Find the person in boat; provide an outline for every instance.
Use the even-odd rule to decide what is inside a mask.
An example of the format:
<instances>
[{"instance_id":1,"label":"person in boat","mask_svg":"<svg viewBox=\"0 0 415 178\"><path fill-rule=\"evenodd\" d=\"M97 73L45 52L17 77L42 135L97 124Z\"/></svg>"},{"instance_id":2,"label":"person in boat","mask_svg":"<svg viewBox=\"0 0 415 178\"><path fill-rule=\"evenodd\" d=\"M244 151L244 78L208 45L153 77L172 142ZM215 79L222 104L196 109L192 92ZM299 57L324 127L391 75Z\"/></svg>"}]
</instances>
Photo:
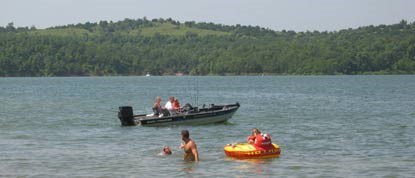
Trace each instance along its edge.
<instances>
[{"instance_id":1,"label":"person in boat","mask_svg":"<svg viewBox=\"0 0 415 178\"><path fill-rule=\"evenodd\" d=\"M170 96L168 101L166 103L164 107L164 108L170 112L171 115L173 113L173 109L174 97L172 96Z\"/></svg>"},{"instance_id":2,"label":"person in boat","mask_svg":"<svg viewBox=\"0 0 415 178\"><path fill-rule=\"evenodd\" d=\"M182 130L181 132L182 140L185 142L181 144L180 149L183 149L184 151L184 160L187 161L194 161L198 162L199 161L199 157L196 143L195 142L192 138L191 140L189 136L189 131L187 130Z\"/></svg>"},{"instance_id":3,"label":"person in boat","mask_svg":"<svg viewBox=\"0 0 415 178\"><path fill-rule=\"evenodd\" d=\"M161 101L161 97L159 96L157 96L154 103L152 108L154 115L158 116L159 115L162 113Z\"/></svg>"},{"instance_id":4,"label":"person in boat","mask_svg":"<svg viewBox=\"0 0 415 178\"><path fill-rule=\"evenodd\" d=\"M271 139L271 136L268 134L263 134L259 129L255 128L252 131L252 135L250 136L248 136L248 143L252 144L258 149L268 149L272 147L273 147Z\"/></svg>"},{"instance_id":5,"label":"person in boat","mask_svg":"<svg viewBox=\"0 0 415 178\"><path fill-rule=\"evenodd\" d=\"M152 108L153 112L154 113L146 116L157 116L161 117L170 115L169 114L169 111L164 107L161 106L161 97L159 96L157 96L154 103Z\"/></svg>"},{"instance_id":6,"label":"person in boat","mask_svg":"<svg viewBox=\"0 0 415 178\"><path fill-rule=\"evenodd\" d=\"M173 108L173 110L177 113L181 112L180 111L180 104L177 98L174 97Z\"/></svg>"}]
</instances>

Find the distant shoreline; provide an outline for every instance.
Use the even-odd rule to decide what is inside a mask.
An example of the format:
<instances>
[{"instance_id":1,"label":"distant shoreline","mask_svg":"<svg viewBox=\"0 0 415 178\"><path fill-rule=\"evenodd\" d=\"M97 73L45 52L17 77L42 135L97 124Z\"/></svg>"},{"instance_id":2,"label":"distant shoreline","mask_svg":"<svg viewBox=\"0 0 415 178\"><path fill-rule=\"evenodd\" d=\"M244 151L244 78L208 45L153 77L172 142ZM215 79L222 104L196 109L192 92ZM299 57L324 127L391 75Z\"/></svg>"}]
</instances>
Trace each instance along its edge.
<instances>
[{"instance_id":1,"label":"distant shoreline","mask_svg":"<svg viewBox=\"0 0 415 178\"><path fill-rule=\"evenodd\" d=\"M3 44L0 56L0 76L102 76L155 75L229 76L241 75L370 75L415 74L415 38L413 34L415 30L415 22L408 22L402 19L398 24L360 27L356 29L348 29L335 32L314 32L276 31L259 27L237 25L233 26L225 26L218 24L189 22L181 23L172 19L154 19L150 21L146 19L127 19L123 21L91 23L61 26L40 30L33 28L15 28L12 23L5 27L0 27L0 44Z\"/></svg>"}]
</instances>

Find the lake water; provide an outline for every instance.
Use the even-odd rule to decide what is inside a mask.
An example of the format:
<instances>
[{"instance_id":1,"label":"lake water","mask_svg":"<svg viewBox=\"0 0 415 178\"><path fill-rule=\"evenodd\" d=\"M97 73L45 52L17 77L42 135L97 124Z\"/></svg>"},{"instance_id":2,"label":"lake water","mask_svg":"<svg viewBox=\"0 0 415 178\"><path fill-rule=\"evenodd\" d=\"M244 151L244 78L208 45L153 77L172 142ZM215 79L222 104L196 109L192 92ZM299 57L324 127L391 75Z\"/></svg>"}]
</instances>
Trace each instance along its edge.
<instances>
[{"instance_id":1,"label":"lake water","mask_svg":"<svg viewBox=\"0 0 415 178\"><path fill-rule=\"evenodd\" d=\"M30 78L0 78L0 177L413 177L415 173L415 76L403 76L246 76L224 77L220 76L204 77L106 77ZM189 102L196 104L226 104L239 102L242 106L228 123L198 126L147 127L121 127L117 115L118 106L128 105L133 106L135 114L150 113L153 100L158 95L162 97L164 103L169 95L177 96L182 104ZM237 160L226 157L223 151L224 144L244 141L254 126L265 132L271 134L274 142L280 145L282 151L280 158L260 160ZM189 129L191 138L196 141L201 159L200 163L189 163L182 160L183 152L177 148L181 143L180 130ZM165 157L156 156L165 144L173 148L173 155Z\"/></svg>"}]
</instances>

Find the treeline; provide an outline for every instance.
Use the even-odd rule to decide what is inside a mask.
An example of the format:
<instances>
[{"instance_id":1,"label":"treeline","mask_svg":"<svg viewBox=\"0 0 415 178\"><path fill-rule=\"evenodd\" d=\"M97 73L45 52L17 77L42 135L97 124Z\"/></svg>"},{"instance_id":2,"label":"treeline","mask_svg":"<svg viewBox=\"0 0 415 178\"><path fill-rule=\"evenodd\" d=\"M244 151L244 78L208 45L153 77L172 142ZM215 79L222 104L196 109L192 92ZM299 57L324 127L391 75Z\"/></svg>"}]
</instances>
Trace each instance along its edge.
<instances>
[{"instance_id":1,"label":"treeline","mask_svg":"<svg viewBox=\"0 0 415 178\"><path fill-rule=\"evenodd\" d=\"M4 27L0 27L0 76L90 76L113 75L143 75L148 72L154 75L171 75L179 72L192 75L220 75L233 74L237 75L254 74L293 74L297 75L320 74L415 74L415 22L409 23L403 20L399 23L391 25L368 26L355 29L348 29L335 32L314 32L275 31L259 27L238 25L232 26L209 23L186 22L182 23L169 19L158 19L148 20L144 18L135 20L127 19L117 22L101 21L97 23L88 23L53 27L46 29L37 29L33 27L21 27L17 28L11 23ZM157 33L147 33L152 31Z\"/></svg>"}]
</instances>

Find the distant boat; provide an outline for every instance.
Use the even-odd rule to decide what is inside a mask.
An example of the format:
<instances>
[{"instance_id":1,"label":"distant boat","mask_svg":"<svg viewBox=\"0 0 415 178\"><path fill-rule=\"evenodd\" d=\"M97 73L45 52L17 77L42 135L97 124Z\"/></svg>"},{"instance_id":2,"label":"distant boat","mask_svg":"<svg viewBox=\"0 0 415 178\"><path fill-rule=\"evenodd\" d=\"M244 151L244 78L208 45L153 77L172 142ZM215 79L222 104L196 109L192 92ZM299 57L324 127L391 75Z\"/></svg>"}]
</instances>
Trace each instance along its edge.
<instances>
[{"instance_id":1,"label":"distant boat","mask_svg":"<svg viewBox=\"0 0 415 178\"><path fill-rule=\"evenodd\" d=\"M185 106L180 112L174 115L165 116L145 115L147 114L135 115L133 113L133 108L130 106L123 106L119 107L118 117L121 122L121 125L126 126L133 126L137 125L146 126L155 126L178 125L188 125L218 123L224 122L231 118L233 114L237 111L240 106L238 102L237 104L220 105L216 105L212 104L206 108L204 107L200 108L196 107L192 107L190 104Z\"/></svg>"},{"instance_id":2,"label":"distant boat","mask_svg":"<svg viewBox=\"0 0 415 178\"><path fill-rule=\"evenodd\" d=\"M144 76L149 77L151 76L150 73L148 73Z\"/></svg>"}]
</instances>

